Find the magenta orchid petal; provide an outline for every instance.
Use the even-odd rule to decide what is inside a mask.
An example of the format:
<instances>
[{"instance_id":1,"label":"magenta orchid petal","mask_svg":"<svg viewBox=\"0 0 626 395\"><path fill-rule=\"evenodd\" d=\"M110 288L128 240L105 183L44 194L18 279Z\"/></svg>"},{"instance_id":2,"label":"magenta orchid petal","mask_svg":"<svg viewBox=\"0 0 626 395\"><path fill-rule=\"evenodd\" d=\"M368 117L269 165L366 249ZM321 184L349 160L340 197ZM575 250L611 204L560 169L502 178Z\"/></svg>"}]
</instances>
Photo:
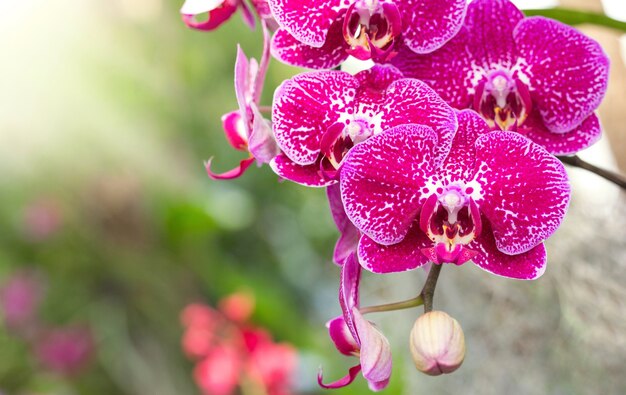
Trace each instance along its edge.
<instances>
[{"instance_id":1,"label":"magenta orchid petal","mask_svg":"<svg viewBox=\"0 0 626 395\"><path fill-rule=\"evenodd\" d=\"M235 92L243 123L249 128L251 114L249 110L248 103L252 101L252 84L249 82L253 81L258 70L258 65L254 59L249 60L239 45L237 46L237 55L235 65L234 80Z\"/></svg>"},{"instance_id":2,"label":"magenta orchid petal","mask_svg":"<svg viewBox=\"0 0 626 395\"><path fill-rule=\"evenodd\" d=\"M513 33L516 26L524 17L523 13L512 3L508 0L474 0L468 7L464 25L466 30L463 32L468 35L467 44L471 46L475 46L472 56L483 68L491 69L495 66L510 67L516 63L515 54L515 44L513 38Z\"/></svg>"},{"instance_id":3,"label":"magenta orchid petal","mask_svg":"<svg viewBox=\"0 0 626 395\"><path fill-rule=\"evenodd\" d=\"M403 17L402 23L404 27L403 38L406 45L413 51L421 54L431 52L441 47L449 40L456 35L461 27L465 15L467 0L442 0L432 1L414 0L412 1L397 1L396 4L400 8L400 12Z\"/></svg>"},{"instance_id":4,"label":"magenta orchid petal","mask_svg":"<svg viewBox=\"0 0 626 395\"><path fill-rule=\"evenodd\" d=\"M433 151L437 143L437 135L430 127L419 125L402 125L375 136L356 146L349 152L341 169L340 178L342 198L348 216L355 226L378 243L386 245L397 243L403 239L417 216L424 199L422 189L426 184L426 180L433 171Z\"/></svg>"},{"instance_id":5,"label":"magenta orchid petal","mask_svg":"<svg viewBox=\"0 0 626 395\"><path fill-rule=\"evenodd\" d=\"M303 166L295 163L293 161L283 154L279 154L270 161L270 166L275 173L280 177L305 186L312 187L325 187L336 183L337 180L329 179L322 174L320 170L320 164L316 162L312 164Z\"/></svg>"},{"instance_id":6,"label":"magenta orchid petal","mask_svg":"<svg viewBox=\"0 0 626 395\"><path fill-rule=\"evenodd\" d=\"M541 276L545 271L547 259L545 247L542 243L521 254L512 255L508 255L500 251L497 247L491 231L489 227L489 223L485 221L485 231L473 242L467 246L471 249L479 252L476 256L472 258L473 262L482 269L493 274L509 278L524 280L532 280Z\"/></svg>"},{"instance_id":7,"label":"magenta orchid petal","mask_svg":"<svg viewBox=\"0 0 626 395\"><path fill-rule=\"evenodd\" d=\"M403 78L395 81L390 84L385 93L387 99L383 107L382 111L385 116L381 125L382 130L403 124L417 124L431 127L438 137L438 143L435 149L436 158L435 163L439 164L446 155L458 126L454 110L436 93L423 82L416 79Z\"/></svg>"},{"instance_id":8,"label":"magenta orchid petal","mask_svg":"<svg viewBox=\"0 0 626 395\"><path fill-rule=\"evenodd\" d=\"M334 23L329 30L327 39L323 46L319 47L314 47L303 43L299 41L286 30L281 28L273 36L271 44L271 51L272 55L282 62L294 66L315 69L330 69L338 66L347 59L348 55L343 44L343 37L341 34L340 25Z\"/></svg>"},{"instance_id":9,"label":"magenta orchid petal","mask_svg":"<svg viewBox=\"0 0 626 395\"><path fill-rule=\"evenodd\" d=\"M343 316L339 316L328 322L327 325L331 339L339 352L347 356L353 356L358 355L360 347L358 343L355 340L347 325Z\"/></svg>"},{"instance_id":10,"label":"magenta orchid petal","mask_svg":"<svg viewBox=\"0 0 626 395\"><path fill-rule=\"evenodd\" d=\"M181 9L182 19L186 25L194 29L207 31L214 30L230 18L240 4L239 0L187 0ZM208 13L208 18L204 21L197 21L196 16L204 13Z\"/></svg>"},{"instance_id":11,"label":"magenta orchid petal","mask_svg":"<svg viewBox=\"0 0 626 395\"><path fill-rule=\"evenodd\" d=\"M470 106L472 96L471 92L473 88L472 83L473 70L469 59L462 59L458 54L466 52L467 35L462 32L437 51L426 55L417 55L410 49L402 44L398 50L398 55L393 58L391 63L403 72L405 76L422 80L430 86L452 107L462 109Z\"/></svg>"},{"instance_id":12,"label":"magenta orchid petal","mask_svg":"<svg viewBox=\"0 0 626 395\"><path fill-rule=\"evenodd\" d=\"M598 43L569 26L556 21L541 17L532 17L521 21L515 30L514 37L522 58L528 63L529 71L533 80L532 86L537 93L534 95L545 124L552 132L559 133L567 132L577 126L598 107L606 91L608 82L609 59Z\"/></svg>"},{"instance_id":13,"label":"magenta orchid petal","mask_svg":"<svg viewBox=\"0 0 626 395\"><path fill-rule=\"evenodd\" d=\"M494 237L499 250L508 254L520 254L531 249L553 234L560 224L568 207L570 195L570 189L566 172L560 161L550 154L542 147L532 142L519 134L511 132L493 132L479 137L476 142L476 165L477 173L475 178L482 187L482 200L479 204L481 211L492 224Z\"/></svg>"},{"instance_id":14,"label":"magenta orchid petal","mask_svg":"<svg viewBox=\"0 0 626 395\"><path fill-rule=\"evenodd\" d=\"M230 170L223 173L214 173L211 169L212 158L206 162L205 167L208 175L211 179L218 180L232 179L240 177L255 160L254 158L248 158L241 160L238 166Z\"/></svg>"},{"instance_id":15,"label":"magenta orchid petal","mask_svg":"<svg viewBox=\"0 0 626 395\"><path fill-rule=\"evenodd\" d=\"M227 139L231 146L237 150L245 151L248 145L245 126L239 110L235 110L222 116L222 124Z\"/></svg>"},{"instance_id":16,"label":"magenta orchid petal","mask_svg":"<svg viewBox=\"0 0 626 395\"><path fill-rule=\"evenodd\" d=\"M355 379L361 370L361 366L360 364L350 368L348 374L342 378L336 381L326 384L323 383L323 373L321 369L319 370L318 375L318 383L322 388L329 389L335 389L344 387L352 383Z\"/></svg>"},{"instance_id":17,"label":"magenta orchid petal","mask_svg":"<svg viewBox=\"0 0 626 395\"><path fill-rule=\"evenodd\" d=\"M545 147L547 151L554 155L572 155L591 146L599 140L601 136L602 130L599 119L596 114L592 114L583 121L579 126L568 132L564 133L551 133L545 126L538 113L536 112L530 114L524 125L517 130L525 135L531 140Z\"/></svg>"},{"instance_id":18,"label":"magenta orchid petal","mask_svg":"<svg viewBox=\"0 0 626 395\"><path fill-rule=\"evenodd\" d=\"M343 7L345 2L341 0L320 0L316 1L304 0L269 0L268 2L274 16L279 25L304 44L315 47L321 47L326 40L327 33L334 21L344 12L347 7Z\"/></svg>"},{"instance_id":19,"label":"magenta orchid petal","mask_svg":"<svg viewBox=\"0 0 626 395\"><path fill-rule=\"evenodd\" d=\"M386 337L371 323L365 319L356 307L352 307L352 312L356 328L360 338L360 360L363 375L370 385L370 390L378 391L386 387L388 383L392 368L392 358L390 345Z\"/></svg>"},{"instance_id":20,"label":"magenta orchid petal","mask_svg":"<svg viewBox=\"0 0 626 395\"><path fill-rule=\"evenodd\" d=\"M314 163L318 158L320 151L320 144L323 133L331 126L347 115L347 109L352 107L358 86L358 81L351 75L337 71L323 71L306 73L298 75L279 86L275 92L272 118L275 136L279 146L286 155L297 164L306 165Z\"/></svg>"},{"instance_id":21,"label":"magenta orchid petal","mask_svg":"<svg viewBox=\"0 0 626 395\"><path fill-rule=\"evenodd\" d=\"M594 142L599 131L588 118L598 106L606 91L608 77L609 61L598 43L569 26L540 17L527 18L508 0L474 0L469 4L463 27L456 36L440 49L423 56L412 53L404 44L392 61L407 77L423 79L452 106L458 109L473 108L487 121L491 130L519 131L538 143L542 143L553 154L571 153ZM574 132L582 135L563 138L546 136L544 130L554 133Z\"/></svg>"},{"instance_id":22,"label":"magenta orchid petal","mask_svg":"<svg viewBox=\"0 0 626 395\"><path fill-rule=\"evenodd\" d=\"M454 141L447 157L443 164L443 168L450 178L450 181L469 181L472 177L474 173L474 166L476 153L474 147L477 138L481 135L491 131L483 119L475 112L471 110L457 111L458 126L458 131L454 137Z\"/></svg>"},{"instance_id":23,"label":"magenta orchid petal","mask_svg":"<svg viewBox=\"0 0 626 395\"><path fill-rule=\"evenodd\" d=\"M270 163L273 158L277 156L280 152L275 140L271 126L268 120L264 119L257 106L253 102L250 106L252 111L253 121L252 131L249 137L248 146L249 151L259 163Z\"/></svg>"},{"instance_id":24,"label":"magenta orchid petal","mask_svg":"<svg viewBox=\"0 0 626 395\"><path fill-rule=\"evenodd\" d=\"M341 197L339 184L334 184L327 187L327 195L333 219L337 227L341 234L335 246L333 256L333 261L341 266L347 258L356 252L357 247L360 237L360 233L356 227L352 224L345 213Z\"/></svg>"},{"instance_id":25,"label":"magenta orchid petal","mask_svg":"<svg viewBox=\"0 0 626 395\"><path fill-rule=\"evenodd\" d=\"M363 268L371 272L379 274L401 272L415 269L428 263L428 259L421 251L422 248L427 248L432 246L432 242L423 232L416 228L412 228L401 242L391 245L382 245L377 243L367 236L363 235L360 240L358 250L359 260Z\"/></svg>"}]
</instances>

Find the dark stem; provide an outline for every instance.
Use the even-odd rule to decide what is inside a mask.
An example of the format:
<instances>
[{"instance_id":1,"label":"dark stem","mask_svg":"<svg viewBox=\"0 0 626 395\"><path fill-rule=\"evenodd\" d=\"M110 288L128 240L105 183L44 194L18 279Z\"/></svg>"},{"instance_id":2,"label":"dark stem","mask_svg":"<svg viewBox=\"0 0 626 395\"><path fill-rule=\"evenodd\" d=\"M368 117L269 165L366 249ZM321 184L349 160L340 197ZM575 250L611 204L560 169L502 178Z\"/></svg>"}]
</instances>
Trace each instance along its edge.
<instances>
[{"instance_id":1,"label":"dark stem","mask_svg":"<svg viewBox=\"0 0 626 395\"><path fill-rule=\"evenodd\" d=\"M598 167L587 162L583 160L578 156L574 155L575 156L559 156L558 159L565 164L587 170L613 183L626 191L626 178L620 174L604 169Z\"/></svg>"},{"instance_id":2,"label":"dark stem","mask_svg":"<svg viewBox=\"0 0 626 395\"><path fill-rule=\"evenodd\" d=\"M626 22L619 21L611 18L603 14L556 7L555 8L545 9L536 9L524 10L525 15L530 16L539 15L558 20L562 22L570 25L591 24L620 30L626 32Z\"/></svg>"},{"instance_id":3,"label":"dark stem","mask_svg":"<svg viewBox=\"0 0 626 395\"><path fill-rule=\"evenodd\" d=\"M420 295L423 299L424 309L424 313L432 312L434 294L439 275L443 265L441 264L432 263L432 265L424 286Z\"/></svg>"}]
</instances>

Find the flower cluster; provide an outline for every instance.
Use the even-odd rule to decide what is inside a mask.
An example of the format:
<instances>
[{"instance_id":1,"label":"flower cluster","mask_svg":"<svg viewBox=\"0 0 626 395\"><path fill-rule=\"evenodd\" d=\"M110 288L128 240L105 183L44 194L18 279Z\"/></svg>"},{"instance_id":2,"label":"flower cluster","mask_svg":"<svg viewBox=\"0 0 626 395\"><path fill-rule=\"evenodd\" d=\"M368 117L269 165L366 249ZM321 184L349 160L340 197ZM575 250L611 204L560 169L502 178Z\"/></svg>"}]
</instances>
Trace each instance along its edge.
<instances>
[{"instance_id":1,"label":"flower cluster","mask_svg":"<svg viewBox=\"0 0 626 395\"><path fill-rule=\"evenodd\" d=\"M238 51L235 69L235 88L239 109L223 117L225 134L233 147L249 154L236 169L218 175L207 162L208 175L216 179L240 177L253 162L268 164L279 177L309 187L326 187L330 209L340 234L332 259L342 270L339 297L342 315L328 322L329 335L340 353L360 359L344 378L327 385L319 374L319 384L330 389L347 385L361 372L373 391L387 386L392 368L390 344L377 326L363 317L371 309L359 307L359 281L362 268L374 273L400 272L421 267L431 268L423 289L414 300L398 303L397 309L424 304L425 314L417 320L410 337L411 350L417 369L428 374L448 373L459 367L466 353L460 324L443 312L432 310L432 295L443 264L462 265L470 261L491 274L526 281L540 277L546 269L546 252L543 242L560 227L570 200L570 186L563 165L555 155L571 155L594 144L602 132L595 112L607 89L609 62L600 45L568 25L541 17L527 17L508 0L392 0L282 0L252 1L250 8L241 0L187 0L181 11L188 26L208 30L216 28L240 7L249 26L255 11L262 23L264 50L260 63ZM270 56L291 65L314 69L289 78L276 88L269 120L260 97ZM336 69L350 56L371 65L357 74ZM375 306L373 311L394 310L394 305ZM196 22L195 15L208 12L206 22Z\"/></svg>"},{"instance_id":2,"label":"flower cluster","mask_svg":"<svg viewBox=\"0 0 626 395\"><path fill-rule=\"evenodd\" d=\"M270 395L288 395L292 393L291 382L297 363L297 353L291 345L284 343L275 343L266 330L250 325L248 321L254 307L254 300L246 293L235 293L221 300L218 310L203 304L189 304L181 314L181 321L185 328L182 340L182 347L186 354L197 363L194 373L194 380L205 395L228 395L236 393L237 388L247 389L253 393L262 393Z\"/></svg>"}]
</instances>

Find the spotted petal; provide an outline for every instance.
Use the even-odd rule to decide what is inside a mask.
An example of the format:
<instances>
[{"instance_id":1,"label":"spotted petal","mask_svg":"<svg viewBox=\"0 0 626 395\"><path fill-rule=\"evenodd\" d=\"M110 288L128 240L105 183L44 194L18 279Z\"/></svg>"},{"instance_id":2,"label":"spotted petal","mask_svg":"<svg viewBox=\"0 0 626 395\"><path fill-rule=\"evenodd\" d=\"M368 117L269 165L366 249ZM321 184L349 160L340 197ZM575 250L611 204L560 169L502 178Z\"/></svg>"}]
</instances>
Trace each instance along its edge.
<instances>
[{"instance_id":1,"label":"spotted petal","mask_svg":"<svg viewBox=\"0 0 626 395\"><path fill-rule=\"evenodd\" d=\"M488 125L477 113L471 110L466 110L457 112L457 116L459 125L458 130L454 137L450 151L443 165L442 169L446 174L450 181L469 181L472 177L474 173L475 161L476 154L475 149L475 142L479 136L490 132Z\"/></svg>"},{"instance_id":2,"label":"spotted petal","mask_svg":"<svg viewBox=\"0 0 626 395\"><path fill-rule=\"evenodd\" d=\"M521 56L528 65L534 99L546 125L552 132L559 133L567 132L581 124L598 106L606 91L608 82L609 60L599 44L570 26L542 17L531 17L520 22L513 35Z\"/></svg>"},{"instance_id":3,"label":"spotted petal","mask_svg":"<svg viewBox=\"0 0 626 395\"><path fill-rule=\"evenodd\" d=\"M454 110L431 88L425 83L419 80L411 78L404 78L391 83L386 92L386 99L382 108L384 116L381 126L383 130L403 124L418 124L431 127L437 135L438 143L435 149L436 162L440 163L449 151L451 143L458 126Z\"/></svg>"},{"instance_id":4,"label":"spotted petal","mask_svg":"<svg viewBox=\"0 0 626 395\"><path fill-rule=\"evenodd\" d=\"M404 41L411 50L417 53L429 53L441 47L457 33L461 27L464 17L466 9L467 0L440 0L434 1L412 0L410 1L397 1L396 4L400 8L400 12L403 17L403 23L404 29L403 33Z\"/></svg>"},{"instance_id":5,"label":"spotted petal","mask_svg":"<svg viewBox=\"0 0 626 395\"><path fill-rule=\"evenodd\" d=\"M341 169L340 180L342 197L348 218L363 232L378 243L386 245L397 243L403 239L417 215L424 198L421 190L425 184L425 180L433 170L433 152L437 143L437 135L430 127L419 125L402 125L384 132L354 147L348 154Z\"/></svg>"},{"instance_id":6,"label":"spotted petal","mask_svg":"<svg viewBox=\"0 0 626 395\"><path fill-rule=\"evenodd\" d=\"M591 146L600 139L602 130L597 115L592 114L583 121L582 124L568 132L564 133L553 133L549 131L543 123L538 112L533 112L518 130L520 132L533 141L545 147L547 151L554 155L572 155Z\"/></svg>"},{"instance_id":7,"label":"spotted petal","mask_svg":"<svg viewBox=\"0 0 626 395\"><path fill-rule=\"evenodd\" d=\"M408 271L422 266L429 261L421 252L422 248L432 247L432 241L417 227L413 227L402 241L396 244L386 246L377 243L367 236L363 235L360 240L358 249L359 260L363 268L378 274Z\"/></svg>"},{"instance_id":8,"label":"spotted petal","mask_svg":"<svg viewBox=\"0 0 626 395\"><path fill-rule=\"evenodd\" d=\"M489 223L483 220L483 233L467 247L479 253L471 260L478 266L484 270L493 274L505 277L524 280L532 280L538 278L545 272L546 262L546 251L543 243L540 244L523 253L514 255L508 255L500 251L497 247Z\"/></svg>"},{"instance_id":9,"label":"spotted petal","mask_svg":"<svg viewBox=\"0 0 626 395\"><path fill-rule=\"evenodd\" d=\"M319 47L314 47L303 43L299 41L286 30L281 28L277 31L272 39L271 47L272 55L282 62L290 65L295 66L313 69L330 69L336 67L346 60L348 56L346 52L340 24L333 24L329 31L327 39L323 46Z\"/></svg>"},{"instance_id":10,"label":"spotted petal","mask_svg":"<svg viewBox=\"0 0 626 395\"><path fill-rule=\"evenodd\" d=\"M303 43L315 47L320 47L324 44L329 29L331 25L347 8L342 0L319 0L315 1L305 0L269 0L268 2L275 19L281 27L285 29L298 40Z\"/></svg>"},{"instance_id":11,"label":"spotted petal","mask_svg":"<svg viewBox=\"0 0 626 395\"><path fill-rule=\"evenodd\" d=\"M320 144L322 136L330 126L340 120L346 109L352 106L358 85L358 81L350 74L338 71L320 71L300 74L291 79L284 82L275 92L272 120L276 139L280 148L291 160L298 164L305 165L314 163L320 152Z\"/></svg>"},{"instance_id":12,"label":"spotted petal","mask_svg":"<svg viewBox=\"0 0 626 395\"><path fill-rule=\"evenodd\" d=\"M494 132L480 136L476 142L476 167L478 171L475 176L476 181L482 186L482 201L478 203L481 211L492 225L496 245L499 250L507 254L520 254L530 250L554 233L562 221L570 200L570 189L566 173L562 164L542 147L532 142L519 134L511 132Z\"/></svg>"},{"instance_id":13,"label":"spotted petal","mask_svg":"<svg viewBox=\"0 0 626 395\"><path fill-rule=\"evenodd\" d=\"M320 170L320 163L318 162L308 165L299 165L294 162L283 154L279 154L270 161L270 166L277 175L283 178L299 184L310 187L324 187L336 183L336 181L325 177Z\"/></svg>"},{"instance_id":14,"label":"spotted petal","mask_svg":"<svg viewBox=\"0 0 626 395\"><path fill-rule=\"evenodd\" d=\"M470 108L475 84L487 70L502 67L509 67L515 63L515 51L512 33L517 23L523 18L523 14L508 0L475 0L469 4L463 26L457 35L441 48L427 55L418 55L406 46L401 47L397 56L391 62L408 77L421 79L427 83L453 107L460 109Z\"/></svg>"}]
</instances>

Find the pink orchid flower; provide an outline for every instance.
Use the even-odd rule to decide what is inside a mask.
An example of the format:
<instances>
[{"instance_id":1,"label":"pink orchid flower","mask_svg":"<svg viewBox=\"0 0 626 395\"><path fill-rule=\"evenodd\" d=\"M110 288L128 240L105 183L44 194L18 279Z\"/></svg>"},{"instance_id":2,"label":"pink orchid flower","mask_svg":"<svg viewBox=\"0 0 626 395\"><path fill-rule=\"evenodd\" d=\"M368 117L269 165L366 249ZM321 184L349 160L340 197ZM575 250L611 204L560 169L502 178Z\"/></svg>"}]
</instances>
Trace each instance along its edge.
<instances>
[{"instance_id":1,"label":"pink orchid flower","mask_svg":"<svg viewBox=\"0 0 626 395\"><path fill-rule=\"evenodd\" d=\"M234 80L236 97L239 105L239 109L224 115L222 119L224 129L227 139L234 149L249 152L249 157L241 161L239 165L233 169L221 174L215 173L211 170L212 158L205 165L209 177L216 179L230 179L240 177L255 160L260 164L270 162L279 152L273 134L271 125L262 115L259 108L260 101L266 73L270 58L268 46L269 38L269 33L263 23L264 39L264 48L260 63L253 58L248 59L239 46L235 68L235 76Z\"/></svg>"},{"instance_id":2,"label":"pink orchid flower","mask_svg":"<svg viewBox=\"0 0 626 395\"><path fill-rule=\"evenodd\" d=\"M484 117L493 130L510 130L519 132L544 147L551 153L557 155L573 154L593 144L600 138L601 128L595 112L607 89L609 66L609 60L599 44L573 28L559 22L541 17L526 17L508 0L474 0L469 6L463 27L457 36L440 49L428 55L416 55L406 47L392 61L405 75L423 80L431 86L453 107L460 109L472 108Z\"/></svg>"},{"instance_id":3,"label":"pink orchid flower","mask_svg":"<svg viewBox=\"0 0 626 395\"><path fill-rule=\"evenodd\" d=\"M350 55L362 60L384 61L394 57L396 44L400 41L417 53L428 53L440 47L457 33L461 25L466 7L466 0L460 0L323 0L314 2L302 0L269 0L269 4L280 28L272 40L272 52L277 59L292 65L319 69L332 68L340 64Z\"/></svg>"},{"instance_id":4,"label":"pink orchid flower","mask_svg":"<svg viewBox=\"0 0 626 395\"><path fill-rule=\"evenodd\" d=\"M360 371L373 391L380 391L388 385L392 367L392 357L389 343L385 336L370 322L363 317L359 310L359 285L361 270L356 255L352 254L345 262L342 268L341 283L339 297L343 315L332 320L327 324L331 338L339 352L345 355L358 357L360 363L351 368L346 376L334 382L327 384L323 384L323 375L321 369L318 375L318 383L325 388L338 388L346 386L353 382Z\"/></svg>"},{"instance_id":5,"label":"pink orchid flower","mask_svg":"<svg viewBox=\"0 0 626 395\"><path fill-rule=\"evenodd\" d=\"M431 128L421 125L403 125L389 130L353 148L346 158L341 170L341 193L347 216L362 233L358 249L359 260L367 269L376 273L387 273L413 269L429 262L462 264L470 259L484 270L502 276L519 279L535 279L545 272L546 253L542 242L556 231L564 217L570 198L568 179L562 164L542 147L514 132L491 132L486 122L470 109L458 113L459 128L447 157L441 164L436 158L437 135Z\"/></svg>"},{"instance_id":6,"label":"pink orchid flower","mask_svg":"<svg viewBox=\"0 0 626 395\"><path fill-rule=\"evenodd\" d=\"M275 91L272 117L276 140L283 153L275 157L269 165L281 177L307 186L320 187L337 183L337 171L345 155L352 147L385 130L394 126L407 123L420 123L432 127L438 135L441 147L440 153L444 155L457 127L454 111L431 89L424 83L415 79L404 78L395 67L377 65L354 76L341 71L319 71L300 74L285 82Z\"/></svg>"}]
</instances>

